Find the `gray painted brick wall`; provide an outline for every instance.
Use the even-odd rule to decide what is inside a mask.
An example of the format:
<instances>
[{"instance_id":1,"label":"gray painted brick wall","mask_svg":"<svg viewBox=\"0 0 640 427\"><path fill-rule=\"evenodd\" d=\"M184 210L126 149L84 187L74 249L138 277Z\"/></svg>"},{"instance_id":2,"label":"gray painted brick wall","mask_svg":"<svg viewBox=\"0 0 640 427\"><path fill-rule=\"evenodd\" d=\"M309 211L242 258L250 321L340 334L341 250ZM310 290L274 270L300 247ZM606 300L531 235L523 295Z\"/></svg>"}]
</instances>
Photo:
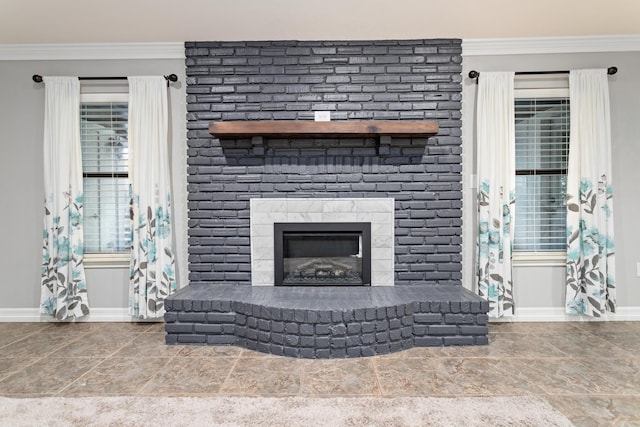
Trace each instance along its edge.
<instances>
[{"instance_id":1,"label":"gray painted brick wall","mask_svg":"<svg viewBox=\"0 0 640 427\"><path fill-rule=\"evenodd\" d=\"M462 188L461 179L461 41L456 39L431 40L357 41L186 42L190 284L236 283L250 285L249 200L258 197L393 197L396 201L396 284L461 285L461 265ZM378 155L375 139L266 139L264 155L254 155L250 139L220 141L208 133L209 121L232 120L313 120L313 111L331 111L332 120L439 120L440 132L431 138L394 138L389 153Z\"/></svg>"}]
</instances>

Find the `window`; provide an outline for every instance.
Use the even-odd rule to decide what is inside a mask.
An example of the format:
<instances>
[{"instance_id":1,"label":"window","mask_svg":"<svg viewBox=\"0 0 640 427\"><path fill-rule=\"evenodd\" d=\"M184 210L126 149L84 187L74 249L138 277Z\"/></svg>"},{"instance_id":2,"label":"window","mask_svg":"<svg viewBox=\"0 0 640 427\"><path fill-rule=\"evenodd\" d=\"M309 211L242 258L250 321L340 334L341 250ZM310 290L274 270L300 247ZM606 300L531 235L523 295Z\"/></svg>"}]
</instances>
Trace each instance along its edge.
<instances>
[{"instance_id":1,"label":"window","mask_svg":"<svg viewBox=\"0 0 640 427\"><path fill-rule=\"evenodd\" d=\"M516 94L515 107L515 145L516 167L516 206L514 251L540 253L547 258L555 252L566 251L566 229L566 180L570 125L569 108L569 100L567 96L558 97L548 96L538 97L528 96L520 99Z\"/></svg>"},{"instance_id":2,"label":"window","mask_svg":"<svg viewBox=\"0 0 640 427\"><path fill-rule=\"evenodd\" d=\"M83 94L81 100L80 134L81 138L83 171L84 201L84 253L89 254L102 254L127 253L131 247L130 192L128 176L128 143L127 138L128 108L126 95L118 94L99 95L91 94Z\"/></svg>"}]
</instances>

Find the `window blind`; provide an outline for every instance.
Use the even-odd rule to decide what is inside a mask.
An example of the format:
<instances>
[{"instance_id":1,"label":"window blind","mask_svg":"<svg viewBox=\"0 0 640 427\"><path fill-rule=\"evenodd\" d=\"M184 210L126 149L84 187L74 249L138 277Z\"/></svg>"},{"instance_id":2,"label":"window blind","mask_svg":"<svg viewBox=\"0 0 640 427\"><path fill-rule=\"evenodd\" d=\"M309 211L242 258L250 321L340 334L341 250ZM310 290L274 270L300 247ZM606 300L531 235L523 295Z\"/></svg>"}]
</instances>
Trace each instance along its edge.
<instances>
[{"instance_id":1,"label":"window blind","mask_svg":"<svg viewBox=\"0 0 640 427\"><path fill-rule=\"evenodd\" d=\"M83 171L84 197L84 253L110 253L125 252L130 249L131 229L129 209L130 193L128 174L128 143L127 139L128 109L127 103L105 102L82 102L81 107L81 136Z\"/></svg>"},{"instance_id":2,"label":"window blind","mask_svg":"<svg viewBox=\"0 0 640 427\"><path fill-rule=\"evenodd\" d=\"M566 241L565 233L566 221L566 174L569 142L570 122L568 98L520 98L515 101L516 198L514 251L565 251Z\"/></svg>"}]
</instances>

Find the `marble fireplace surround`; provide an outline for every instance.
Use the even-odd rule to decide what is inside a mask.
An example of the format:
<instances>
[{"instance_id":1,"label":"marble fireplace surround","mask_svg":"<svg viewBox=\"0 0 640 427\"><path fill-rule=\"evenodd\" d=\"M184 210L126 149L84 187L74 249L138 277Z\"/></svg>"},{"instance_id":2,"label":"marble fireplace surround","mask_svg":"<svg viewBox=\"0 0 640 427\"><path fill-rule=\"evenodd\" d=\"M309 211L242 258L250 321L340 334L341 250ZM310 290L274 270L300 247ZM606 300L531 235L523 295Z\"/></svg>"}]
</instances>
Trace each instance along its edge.
<instances>
[{"instance_id":1,"label":"marble fireplace surround","mask_svg":"<svg viewBox=\"0 0 640 427\"><path fill-rule=\"evenodd\" d=\"M392 286L394 282L394 215L395 203L393 198L273 198L263 199L255 198L250 200L251 277L252 286L274 286L274 223L329 222L371 222L371 286Z\"/></svg>"}]
</instances>

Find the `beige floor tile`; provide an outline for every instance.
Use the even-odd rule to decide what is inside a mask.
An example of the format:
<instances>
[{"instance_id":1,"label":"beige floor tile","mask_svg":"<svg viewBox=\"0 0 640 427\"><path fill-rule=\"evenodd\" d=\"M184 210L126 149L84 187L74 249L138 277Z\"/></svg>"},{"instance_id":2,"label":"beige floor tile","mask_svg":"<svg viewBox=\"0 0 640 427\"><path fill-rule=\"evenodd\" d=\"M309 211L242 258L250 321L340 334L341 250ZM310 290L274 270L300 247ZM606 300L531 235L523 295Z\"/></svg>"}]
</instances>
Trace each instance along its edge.
<instances>
[{"instance_id":1,"label":"beige floor tile","mask_svg":"<svg viewBox=\"0 0 640 427\"><path fill-rule=\"evenodd\" d=\"M68 358L43 358L0 381L0 394L5 395L27 395L54 394L64 389L74 382L77 378L83 375L102 361L101 359L89 358L75 358L71 364Z\"/></svg>"},{"instance_id":2,"label":"beige floor tile","mask_svg":"<svg viewBox=\"0 0 640 427\"><path fill-rule=\"evenodd\" d=\"M640 348L640 332L632 331L618 332L610 331L601 333L597 333L597 336L619 348L623 349L631 354L638 355Z\"/></svg>"},{"instance_id":3,"label":"beige floor tile","mask_svg":"<svg viewBox=\"0 0 640 427\"><path fill-rule=\"evenodd\" d=\"M440 358L431 360L433 373L435 377L434 381L436 388L435 392L439 395L450 396L463 395L480 396L529 395L533 394L544 395L544 390L535 383L519 377L513 372L504 372L502 363L504 359L494 358Z\"/></svg>"},{"instance_id":4,"label":"beige floor tile","mask_svg":"<svg viewBox=\"0 0 640 427\"><path fill-rule=\"evenodd\" d=\"M0 358L0 380L4 379L10 375L14 374L23 369L27 366L34 363L41 358Z\"/></svg>"},{"instance_id":5,"label":"beige floor tile","mask_svg":"<svg viewBox=\"0 0 640 427\"><path fill-rule=\"evenodd\" d=\"M547 393L553 395L599 395L618 394L621 390L620 386L612 383L588 367L582 359L567 358L561 359L549 359L527 359L515 360L503 359L502 368L506 375L515 375L536 385L541 388Z\"/></svg>"},{"instance_id":6,"label":"beige floor tile","mask_svg":"<svg viewBox=\"0 0 640 427\"><path fill-rule=\"evenodd\" d=\"M576 426L585 427L620 426L628 427L635 426L640 426L640 398L631 396L613 397L603 397L581 396L577 397L557 396L547 397L550 404L567 416Z\"/></svg>"},{"instance_id":7,"label":"beige floor tile","mask_svg":"<svg viewBox=\"0 0 640 427\"><path fill-rule=\"evenodd\" d=\"M2 349L7 346L11 345L17 341L19 341L25 338L25 335L19 334L11 334L5 333L1 335L0 336L0 357L2 357Z\"/></svg>"},{"instance_id":8,"label":"beige floor tile","mask_svg":"<svg viewBox=\"0 0 640 427\"><path fill-rule=\"evenodd\" d=\"M142 388L140 394L147 395L178 396L201 395L214 395L218 393L223 382L229 375L237 359L199 357L172 358L168 365L163 369Z\"/></svg>"},{"instance_id":9,"label":"beige floor tile","mask_svg":"<svg viewBox=\"0 0 640 427\"><path fill-rule=\"evenodd\" d=\"M81 338L77 336L70 337L54 332L49 332L49 330L45 330L39 333L30 335L18 341L13 342L11 345L5 346L0 349L0 357L7 358L13 358L40 357L49 355L59 349Z\"/></svg>"},{"instance_id":10,"label":"beige floor tile","mask_svg":"<svg viewBox=\"0 0 640 427\"><path fill-rule=\"evenodd\" d=\"M373 357L373 359L382 358L387 358L391 359L400 358L425 358L438 357L438 353L441 351L442 347L414 347L405 350L378 356Z\"/></svg>"},{"instance_id":11,"label":"beige floor tile","mask_svg":"<svg viewBox=\"0 0 640 427\"><path fill-rule=\"evenodd\" d=\"M171 345L167 345L165 341L165 333L159 332L148 332L136 336L136 337L130 340L124 345L119 347L119 349L113 353L113 357L173 357L181 351L181 346Z\"/></svg>"},{"instance_id":12,"label":"beige floor tile","mask_svg":"<svg viewBox=\"0 0 640 427\"><path fill-rule=\"evenodd\" d=\"M401 396L433 396L438 394L436 379L433 369L434 365L431 359L409 358L402 359L384 358L380 357L373 360L374 365L378 376L381 393L384 397Z\"/></svg>"},{"instance_id":13,"label":"beige floor tile","mask_svg":"<svg viewBox=\"0 0 640 427\"><path fill-rule=\"evenodd\" d=\"M380 383L382 394L386 396L454 396L458 395L479 396L545 395L544 391L539 385L524 378L518 377L516 372L502 372L502 359L496 358L453 358L447 357L423 359L412 358L402 359L396 359L380 357L374 360Z\"/></svg>"},{"instance_id":14,"label":"beige floor tile","mask_svg":"<svg viewBox=\"0 0 640 427\"><path fill-rule=\"evenodd\" d=\"M484 356L489 357L511 357L534 358L557 357L567 357L568 355L560 348L554 345L554 342L546 340L535 334L491 334L489 338L489 345L481 347L467 347L471 352L475 351L484 352Z\"/></svg>"},{"instance_id":15,"label":"beige floor tile","mask_svg":"<svg viewBox=\"0 0 640 427\"><path fill-rule=\"evenodd\" d=\"M272 356L265 358L238 358L237 362L230 374L221 387L220 392L229 395L266 396L295 395L300 392L301 384L301 360L283 357Z\"/></svg>"},{"instance_id":16,"label":"beige floor tile","mask_svg":"<svg viewBox=\"0 0 640 427\"><path fill-rule=\"evenodd\" d=\"M302 374L302 381L301 394L305 395L328 396L380 396L380 390L372 359L360 359L322 360L303 360L301 364Z\"/></svg>"},{"instance_id":17,"label":"beige floor tile","mask_svg":"<svg viewBox=\"0 0 640 427\"><path fill-rule=\"evenodd\" d=\"M593 334L587 333L576 333L574 334L542 334L537 336L537 339L531 340L535 343L543 343L551 345L571 357L592 358L616 358L631 357L632 354L620 347L608 341Z\"/></svg>"},{"instance_id":18,"label":"beige floor tile","mask_svg":"<svg viewBox=\"0 0 640 427\"><path fill-rule=\"evenodd\" d=\"M144 327L144 332L160 332L165 333L165 325L164 321L160 321L162 322L141 322L137 324L138 326L142 328Z\"/></svg>"},{"instance_id":19,"label":"beige floor tile","mask_svg":"<svg viewBox=\"0 0 640 427\"><path fill-rule=\"evenodd\" d=\"M182 345L178 346L172 346L179 349L178 357L214 357L235 358L239 357L243 350L241 347L233 346L217 346L195 345Z\"/></svg>"},{"instance_id":20,"label":"beige floor tile","mask_svg":"<svg viewBox=\"0 0 640 427\"><path fill-rule=\"evenodd\" d=\"M82 335L81 337L55 351L51 356L62 357L107 357L112 355L125 346L139 339L137 334L124 333L120 331L116 333L112 332L104 332L96 331Z\"/></svg>"},{"instance_id":21,"label":"beige floor tile","mask_svg":"<svg viewBox=\"0 0 640 427\"><path fill-rule=\"evenodd\" d=\"M585 367L587 373L596 377L610 390L616 395L633 394L640 396L640 356L628 358L599 358L579 359L581 364Z\"/></svg>"},{"instance_id":22,"label":"beige floor tile","mask_svg":"<svg viewBox=\"0 0 640 427\"><path fill-rule=\"evenodd\" d=\"M105 360L81 377L70 387L64 390L64 396L118 395L131 395L140 392L147 382L164 370L170 358L117 358L113 357Z\"/></svg>"},{"instance_id":23,"label":"beige floor tile","mask_svg":"<svg viewBox=\"0 0 640 427\"><path fill-rule=\"evenodd\" d=\"M0 322L0 335L5 335L9 334L14 335L25 335L30 334L41 331L50 327L52 325L49 323L40 323L32 322L34 323L20 322Z\"/></svg>"},{"instance_id":24,"label":"beige floor tile","mask_svg":"<svg viewBox=\"0 0 640 427\"><path fill-rule=\"evenodd\" d=\"M547 399L579 426L602 425L640 425L640 322L510 323L490 323L490 342L489 346L416 348L393 354L360 359L310 360L274 356L232 346L209 346L165 345L163 323L79 323L0 323L0 395L21 397L36 396L146 395L153 396L341 396L381 395L385 397L406 396L462 396L485 395L508 396L540 395Z\"/></svg>"},{"instance_id":25,"label":"beige floor tile","mask_svg":"<svg viewBox=\"0 0 640 427\"><path fill-rule=\"evenodd\" d=\"M240 355L241 358L261 358L266 359L280 357L271 354L259 352L259 351L248 349L242 349L242 351Z\"/></svg>"},{"instance_id":26,"label":"beige floor tile","mask_svg":"<svg viewBox=\"0 0 640 427\"><path fill-rule=\"evenodd\" d=\"M49 327L49 325L45 323L15 323L0 323L0 356L2 353L2 348L8 345L43 331Z\"/></svg>"}]
</instances>

